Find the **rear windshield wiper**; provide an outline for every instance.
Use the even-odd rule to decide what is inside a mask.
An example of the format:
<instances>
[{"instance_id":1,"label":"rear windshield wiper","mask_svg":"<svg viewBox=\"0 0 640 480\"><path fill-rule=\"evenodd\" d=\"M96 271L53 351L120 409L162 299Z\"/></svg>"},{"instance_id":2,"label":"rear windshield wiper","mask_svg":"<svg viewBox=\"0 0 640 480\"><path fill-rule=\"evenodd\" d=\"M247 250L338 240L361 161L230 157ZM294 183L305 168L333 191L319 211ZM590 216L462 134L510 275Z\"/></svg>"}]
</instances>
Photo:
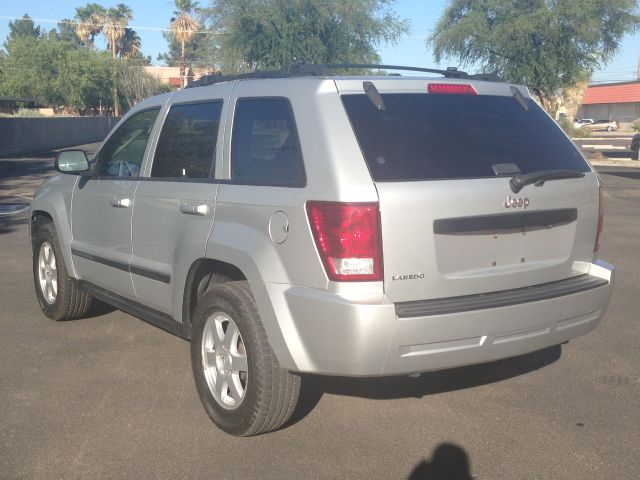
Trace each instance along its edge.
<instances>
[{"instance_id":1,"label":"rear windshield wiper","mask_svg":"<svg viewBox=\"0 0 640 480\"><path fill-rule=\"evenodd\" d=\"M386 110L384 102L379 92L373 83L369 81L363 81L363 88L367 96L372 103L377 109L382 111Z\"/></svg>"},{"instance_id":2,"label":"rear windshield wiper","mask_svg":"<svg viewBox=\"0 0 640 480\"><path fill-rule=\"evenodd\" d=\"M525 175L519 174L511 178L510 182L510 186L513 192L517 193L528 184L535 184L535 186L541 186L548 180L575 178L581 178L586 175L582 172L571 170L546 170L542 171L534 172Z\"/></svg>"},{"instance_id":3,"label":"rear windshield wiper","mask_svg":"<svg viewBox=\"0 0 640 480\"><path fill-rule=\"evenodd\" d=\"M528 111L529 109L529 104L524 96L517 87L511 85L510 89L512 96L523 109L523 110Z\"/></svg>"}]
</instances>

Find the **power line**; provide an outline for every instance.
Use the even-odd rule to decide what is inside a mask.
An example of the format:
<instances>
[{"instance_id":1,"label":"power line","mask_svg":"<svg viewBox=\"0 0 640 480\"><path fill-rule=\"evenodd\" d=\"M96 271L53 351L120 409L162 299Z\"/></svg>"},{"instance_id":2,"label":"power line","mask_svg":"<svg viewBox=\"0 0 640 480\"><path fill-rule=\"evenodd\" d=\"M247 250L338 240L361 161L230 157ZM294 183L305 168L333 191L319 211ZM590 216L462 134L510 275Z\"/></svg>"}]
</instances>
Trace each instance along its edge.
<instances>
[{"instance_id":1,"label":"power line","mask_svg":"<svg viewBox=\"0 0 640 480\"><path fill-rule=\"evenodd\" d=\"M74 26L79 25L106 27L109 25L105 24L98 24L82 22L70 20L55 20L51 19L29 18L29 19L36 23L51 24L65 24ZM125 28L130 28L141 31L153 31L170 33L172 30L169 28L134 25L129 25ZM193 33L199 33L217 35L221 35L222 33L209 30L198 30ZM9 20L22 20L25 18L20 17L0 15L0 19Z\"/></svg>"},{"instance_id":2,"label":"power line","mask_svg":"<svg viewBox=\"0 0 640 480\"><path fill-rule=\"evenodd\" d=\"M98 24L82 22L71 20L59 20L36 18L29 17L29 19L36 23L49 24L66 24L74 26L79 25L96 26L105 27L109 25L105 24ZM141 31L150 31L166 33L170 33L172 32L171 28L150 26L129 25L125 28L130 28ZM413 34L409 35L404 35L403 38L413 40L422 40L426 39L426 35L420 35ZM225 35L225 32L215 32L211 30L197 30L192 33L219 35ZM14 21L25 19L23 17L0 15L0 19Z\"/></svg>"}]
</instances>

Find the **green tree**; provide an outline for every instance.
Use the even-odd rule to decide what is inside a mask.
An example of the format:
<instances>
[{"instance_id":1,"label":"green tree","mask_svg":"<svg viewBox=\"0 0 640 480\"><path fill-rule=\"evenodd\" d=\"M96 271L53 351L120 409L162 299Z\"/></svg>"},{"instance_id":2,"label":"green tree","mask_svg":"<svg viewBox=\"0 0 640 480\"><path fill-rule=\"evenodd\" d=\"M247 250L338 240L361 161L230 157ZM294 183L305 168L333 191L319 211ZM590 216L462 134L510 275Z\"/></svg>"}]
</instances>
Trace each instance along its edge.
<instances>
[{"instance_id":1,"label":"green tree","mask_svg":"<svg viewBox=\"0 0 640 480\"><path fill-rule=\"evenodd\" d=\"M97 111L100 106L107 110L111 106L112 60L107 52L86 51L86 49L76 49L74 50L67 50L65 58L58 70L59 84L63 86L64 106L75 110L81 115L85 115L92 111Z\"/></svg>"},{"instance_id":2,"label":"green tree","mask_svg":"<svg viewBox=\"0 0 640 480\"><path fill-rule=\"evenodd\" d=\"M2 77L4 70L5 72L7 61L7 57L6 53L2 50L0 50L0 84L1 86Z\"/></svg>"},{"instance_id":3,"label":"green tree","mask_svg":"<svg viewBox=\"0 0 640 480\"><path fill-rule=\"evenodd\" d=\"M347 2L340 0L212 0L210 8L204 11L204 18L208 26L218 33L223 70L227 71L245 68L273 69L296 60L312 63L350 63L379 62L380 58L375 49L382 42L393 42L408 29L408 22L399 19L392 9L394 0L351 0Z\"/></svg>"},{"instance_id":4,"label":"green tree","mask_svg":"<svg viewBox=\"0 0 640 480\"><path fill-rule=\"evenodd\" d=\"M39 37L41 33L40 26L36 27L33 21L28 14L24 14L22 18L9 22L9 33L5 43L5 48L12 41L19 37Z\"/></svg>"},{"instance_id":5,"label":"green tree","mask_svg":"<svg viewBox=\"0 0 640 480\"><path fill-rule=\"evenodd\" d=\"M49 35L56 36L59 40L66 41L76 46L81 46L83 43L77 34L75 24L72 20L64 18L57 25L57 29L52 29L49 33Z\"/></svg>"},{"instance_id":6,"label":"green tree","mask_svg":"<svg viewBox=\"0 0 640 480\"><path fill-rule=\"evenodd\" d=\"M48 35L17 37L10 42L11 49L0 64L0 95L34 98L40 104L52 107L57 111L64 109L72 109L84 115L91 110L96 110L101 103L107 108L111 107L110 103L112 79L111 73L112 59L108 53L85 49L59 38L59 34L52 35L50 31Z\"/></svg>"},{"instance_id":7,"label":"green tree","mask_svg":"<svg viewBox=\"0 0 640 480\"><path fill-rule=\"evenodd\" d=\"M59 68L65 56L66 43L52 40L47 37L22 36L14 38L6 43L8 54L0 82L0 95L34 98L40 104L52 106L56 108L64 104L64 93L60 87L59 78Z\"/></svg>"},{"instance_id":8,"label":"green tree","mask_svg":"<svg viewBox=\"0 0 640 480\"><path fill-rule=\"evenodd\" d=\"M193 16L198 10L198 2L194 2L190 0L174 0L174 6L178 9L174 13L175 17L171 19L170 28L171 33L181 47L179 60L181 88L185 87L185 70L186 66L185 55L185 46L190 43L198 31L199 25Z\"/></svg>"},{"instance_id":9,"label":"green tree","mask_svg":"<svg viewBox=\"0 0 640 480\"><path fill-rule=\"evenodd\" d=\"M68 29L59 31L53 29L48 32L42 31L34 26L32 21L22 19L17 27L12 28L5 43L7 50L7 55L3 55L5 68L0 71L0 92L7 95L34 98L41 104L58 108L65 105L65 84L60 79L60 70L66 60L67 54L81 45L72 28L70 33ZM69 33L75 38L68 38ZM63 23L58 27L64 27Z\"/></svg>"},{"instance_id":10,"label":"green tree","mask_svg":"<svg viewBox=\"0 0 640 480\"><path fill-rule=\"evenodd\" d=\"M545 109L554 116L557 109L557 96L561 90L575 85L596 68L606 64L618 50L623 36L639 26L639 17L635 14L636 0L451 0L426 43L433 48L435 60L439 62L446 58L457 58L463 67L478 65L483 72L494 72L507 81L527 85L536 95Z\"/></svg>"}]
</instances>

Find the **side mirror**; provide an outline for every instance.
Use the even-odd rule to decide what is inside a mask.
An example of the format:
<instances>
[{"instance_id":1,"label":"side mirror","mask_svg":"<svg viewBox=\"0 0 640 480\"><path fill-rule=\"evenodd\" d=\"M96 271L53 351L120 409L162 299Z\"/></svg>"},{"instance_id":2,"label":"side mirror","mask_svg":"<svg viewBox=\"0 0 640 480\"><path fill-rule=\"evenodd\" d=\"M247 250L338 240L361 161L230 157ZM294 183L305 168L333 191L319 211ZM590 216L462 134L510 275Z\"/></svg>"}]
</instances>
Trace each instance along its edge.
<instances>
[{"instance_id":1,"label":"side mirror","mask_svg":"<svg viewBox=\"0 0 640 480\"><path fill-rule=\"evenodd\" d=\"M85 152L81 150L65 150L58 153L56 157L55 164L56 170L62 173L73 174L83 173L91 169Z\"/></svg>"}]
</instances>

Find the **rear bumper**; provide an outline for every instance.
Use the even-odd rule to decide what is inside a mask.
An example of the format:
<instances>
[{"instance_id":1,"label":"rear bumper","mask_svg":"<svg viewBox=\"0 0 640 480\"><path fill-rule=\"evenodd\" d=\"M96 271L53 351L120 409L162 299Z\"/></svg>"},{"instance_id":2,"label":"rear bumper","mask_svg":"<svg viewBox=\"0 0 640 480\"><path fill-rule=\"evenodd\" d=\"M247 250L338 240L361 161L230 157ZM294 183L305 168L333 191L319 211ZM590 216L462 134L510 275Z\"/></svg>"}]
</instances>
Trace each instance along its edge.
<instances>
[{"instance_id":1,"label":"rear bumper","mask_svg":"<svg viewBox=\"0 0 640 480\"><path fill-rule=\"evenodd\" d=\"M282 356L293 360L294 365L281 364L296 371L349 376L371 376L415 373L487 362L523 354L561 343L593 330L604 314L612 293L614 268L602 261L591 265L588 276L605 282L593 282L589 289L535 301L490 308L485 305L482 309L421 316L398 316L394 303L361 303L325 291L271 284L266 286L270 299L280 306L276 310L282 336L288 352Z\"/></svg>"}]
</instances>

